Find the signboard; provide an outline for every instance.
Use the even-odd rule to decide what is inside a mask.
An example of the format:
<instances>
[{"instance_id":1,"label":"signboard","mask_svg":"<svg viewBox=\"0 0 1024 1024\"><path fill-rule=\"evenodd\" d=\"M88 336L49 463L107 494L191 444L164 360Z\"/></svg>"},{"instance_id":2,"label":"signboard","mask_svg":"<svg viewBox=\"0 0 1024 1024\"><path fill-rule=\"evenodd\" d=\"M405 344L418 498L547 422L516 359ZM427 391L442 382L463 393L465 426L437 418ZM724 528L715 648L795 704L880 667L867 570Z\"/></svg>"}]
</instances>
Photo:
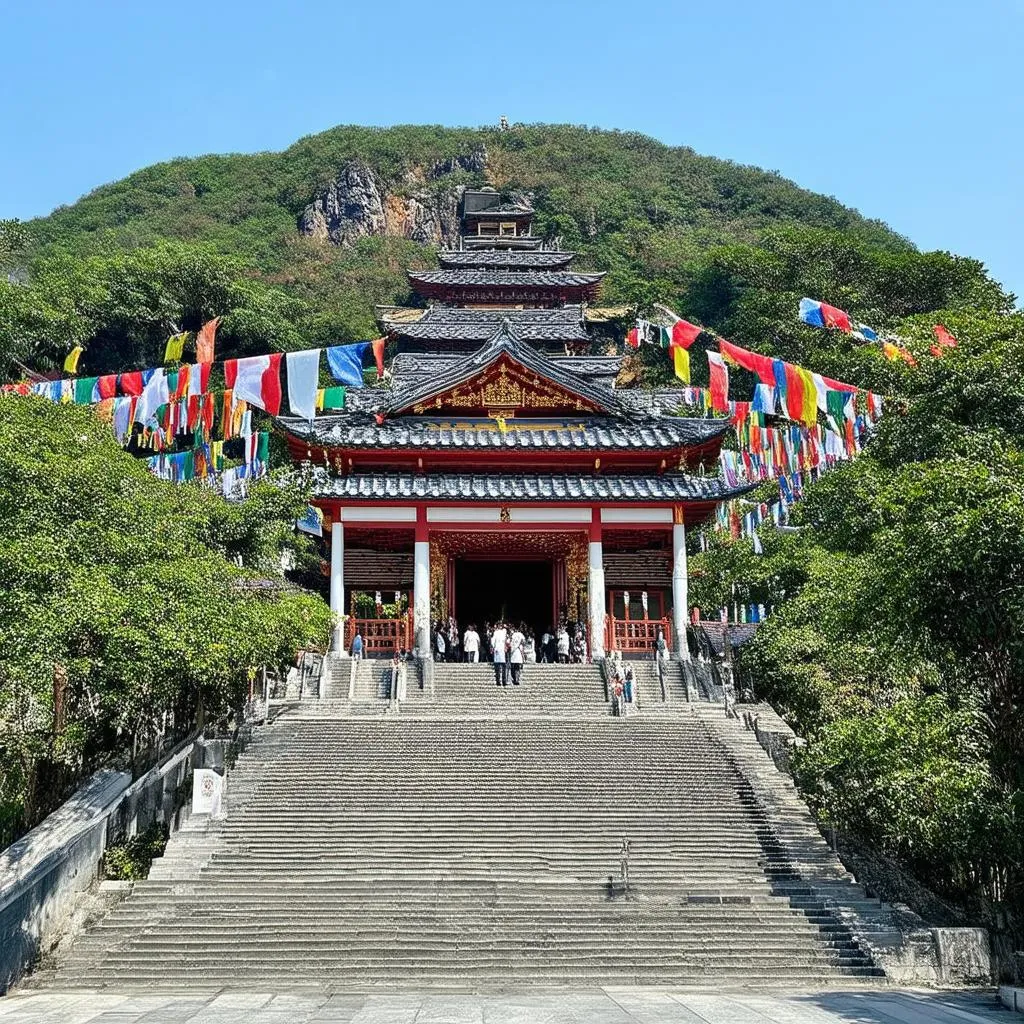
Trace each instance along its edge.
<instances>
[{"instance_id":1,"label":"signboard","mask_svg":"<svg viewBox=\"0 0 1024 1024\"><path fill-rule=\"evenodd\" d=\"M214 770L208 769L195 769L193 777L192 814L201 814L218 815L221 810L224 778Z\"/></svg>"}]
</instances>

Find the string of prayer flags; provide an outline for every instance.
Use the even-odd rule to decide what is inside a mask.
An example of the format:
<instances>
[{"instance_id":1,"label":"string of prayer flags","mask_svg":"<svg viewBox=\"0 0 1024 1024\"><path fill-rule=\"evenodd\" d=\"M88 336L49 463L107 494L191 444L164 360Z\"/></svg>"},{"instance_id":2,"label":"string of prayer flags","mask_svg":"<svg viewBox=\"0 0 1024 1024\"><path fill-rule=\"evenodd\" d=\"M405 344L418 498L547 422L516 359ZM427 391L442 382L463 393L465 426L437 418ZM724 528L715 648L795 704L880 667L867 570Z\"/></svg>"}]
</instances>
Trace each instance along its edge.
<instances>
[{"instance_id":1,"label":"string of prayer flags","mask_svg":"<svg viewBox=\"0 0 1024 1024\"><path fill-rule=\"evenodd\" d=\"M710 380L711 406L714 411L723 412L729 412L728 393L728 370L722 356L718 353L708 350L706 354L708 359Z\"/></svg>"},{"instance_id":2,"label":"string of prayer flags","mask_svg":"<svg viewBox=\"0 0 1024 1024\"><path fill-rule=\"evenodd\" d=\"M196 337L196 363L207 364L214 362L215 336L221 317L218 316L203 324Z\"/></svg>"},{"instance_id":3,"label":"string of prayer flags","mask_svg":"<svg viewBox=\"0 0 1024 1024\"><path fill-rule=\"evenodd\" d=\"M225 380L227 387L233 390L236 400L243 400L277 417L280 411L282 394L280 375L281 352L272 354L228 360L224 363Z\"/></svg>"},{"instance_id":4,"label":"string of prayer flags","mask_svg":"<svg viewBox=\"0 0 1024 1024\"><path fill-rule=\"evenodd\" d=\"M363 360L367 351L371 348L371 342L358 342L356 343L330 347L326 350L329 369L333 377L338 383L354 387L362 387L364 383L362 369Z\"/></svg>"},{"instance_id":5,"label":"string of prayer flags","mask_svg":"<svg viewBox=\"0 0 1024 1024\"><path fill-rule=\"evenodd\" d=\"M77 368L80 357L84 350L83 346L77 345L68 353L64 362L64 372L73 374L77 372Z\"/></svg>"},{"instance_id":6,"label":"string of prayer flags","mask_svg":"<svg viewBox=\"0 0 1024 1024\"><path fill-rule=\"evenodd\" d=\"M320 349L313 349L296 352L290 352L286 354L289 408L292 414L311 421L315 418L319 377Z\"/></svg>"},{"instance_id":7,"label":"string of prayer flags","mask_svg":"<svg viewBox=\"0 0 1024 1024\"><path fill-rule=\"evenodd\" d=\"M181 363L183 356L184 346L188 336L188 332L184 332L170 336L165 346L164 363Z\"/></svg>"}]
</instances>

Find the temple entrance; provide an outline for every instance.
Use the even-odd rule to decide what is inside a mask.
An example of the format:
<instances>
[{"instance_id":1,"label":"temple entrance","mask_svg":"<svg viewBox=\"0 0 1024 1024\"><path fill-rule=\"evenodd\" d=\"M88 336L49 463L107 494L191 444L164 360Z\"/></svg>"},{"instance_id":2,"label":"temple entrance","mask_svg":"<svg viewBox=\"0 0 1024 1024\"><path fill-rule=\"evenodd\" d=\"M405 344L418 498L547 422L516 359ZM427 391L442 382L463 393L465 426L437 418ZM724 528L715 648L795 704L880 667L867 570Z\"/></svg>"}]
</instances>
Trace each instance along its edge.
<instances>
[{"instance_id":1,"label":"temple entrance","mask_svg":"<svg viewBox=\"0 0 1024 1024\"><path fill-rule=\"evenodd\" d=\"M485 623L502 620L514 623L525 622L539 638L554 622L554 574L552 562L543 560L489 560L470 558L455 558L455 606L460 628L464 630L469 623L475 623L482 634Z\"/></svg>"}]
</instances>

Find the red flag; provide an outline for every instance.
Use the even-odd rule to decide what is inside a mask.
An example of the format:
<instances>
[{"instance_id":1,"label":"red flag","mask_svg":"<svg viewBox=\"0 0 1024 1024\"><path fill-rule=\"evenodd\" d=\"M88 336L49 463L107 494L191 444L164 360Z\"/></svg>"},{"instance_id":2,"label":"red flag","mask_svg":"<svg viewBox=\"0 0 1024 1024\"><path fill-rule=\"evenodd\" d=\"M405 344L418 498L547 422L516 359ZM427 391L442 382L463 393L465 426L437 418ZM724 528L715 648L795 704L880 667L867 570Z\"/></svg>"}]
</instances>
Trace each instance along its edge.
<instances>
[{"instance_id":1,"label":"red flag","mask_svg":"<svg viewBox=\"0 0 1024 1024\"><path fill-rule=\"evenodd\" d=\"M100 376L97 380L96 391L100 400L107 399L116 396L117 386L117 375L110 375Z\"/></svg>"},{"instance_id":2,"label":"red flag","mask_svg":"<svg viewBox=\"0 0 1024 1024\"><path fill-rule=\"evenodd\" d=\"M375 359L378 379L382 378L384 371L384 352L386 339L382 337L371 342L372 351Z\"/></svg>"},{"instance_id":3,"label":"red flag","mask_svg":"<svg viewBox=\"0 0 1024 1024\"><path fill-rule=\"evenodd\" d=\"M626 344L633 348L639 348L640 342L638 329L634 327L627 332L626 339Z\"/></svg>"},{"instance_id":4,"label":"red flag","mask_svg":"<svg viewBox=\"0 0 1024 1024\"><path fill-rule=\"evenodd\" d=\"M734 407L733 414L731 419L732 425L737 425L741 424L749 417L751 406L751 402L744 402L738 401L733 403Z\"/></svg>"},{"instance_id":5,"label":"red flag","mask_svg":"<svg viewBox=\"0 0 1024 1024\"><path fill-rule=\"evenodd\" d=\"M232 389L236 400L243 400L264 410L275 416L279 414L282 394L280 380L281 352L273 354L228 360L224 364L225 381L228 388Z\"/></svg>"},{"instance_id":6,"label":"red flag","mask_svg":"<svg viewBox=\"0 0 1024 1024\"><path fill-rule=\"evenodd\" d=\"M797 421L802 421L804 417L804 382L795 365L790 363L785 363L786 393L786 403L790 419Z\"/></svg>"},{"instance_id":7,"label":"red flag","mask_svg":"<svg viewBox=\"0 0 1024 1024\"><path fill-rule=\"evenodd\" d=\"M723 338L719 338L719 345L722 355L733 364L756 374L761 382L774 387L775 382L771 358L744 349L730 342Z\"/></svg>"},{"instance_id":8,"label":"red flag","mask_svg":"<svg viewBox=\"0 0 1024 1024\"><path fill-rule=\"evenodd\" d=\"M702 332L703 328L681 319L673 324L671 330L671 345L688 349Z\"/></svg>"},{"instance_id":9,"label":"red flag","mask_svg":"<svg viewBox=\"0 0 1024 1024\"><path fill-rule=\"evenodd\" d=\"M821 306L821 312L826 327L840 329L848 333L852 331L852 327L850 319L847 313L822 301Z\"/></svg>"},{"instance_id":10,"label":"red flag","mask_svg":"<svg viewBox=\"0 0 1024 1024\"><path fill-rule=\"evenodd\" d=\"M708 350L707 355L709 366L711 401L712 410L720 412L729 412L728 393L728 370L721 354Z\"/></svg>"},{"instance_id":11,"label":"red flag","mask_svg":"<svg viewBox=\"0 0 1024 1024\"><path fill-rule=\"evenodd\" d=\"M933 343L930 347L930 352L933 356L937 358L941 358L943 354L943 349Z\"/></svg>"},{"instance_id":12,"label":"red flag","mask_svg":"<svg viewBox=\"0 0 1024 1024\"><path fill-rule=\"evenodd\" d=\"M204 324L196 337L196 363L212 363L214 359L214 347L216 331L221 318L217 316Z\"/></svg>"},{"instance_id":13,"label":"red flag","mask_svg":"<svg viewBox=\"0 0 1024 1024\"><path fill-rule=\"evenodd\" d=\"M129 396L141 396L144 388L141 370L132 372L120 374L119 383L122 395Z\"/></svg>"},{"instance_id":14,"label":"red flag","mask_svg":"<svg viewBox=\"0 0 1024 1024\"><path fill-rule=\"evenodd\" d=\"M946 347L956 347L957 343L957 339L942 325L934 325L933 330L936 338L940 345Z\"/></svg>"}]
</instances>

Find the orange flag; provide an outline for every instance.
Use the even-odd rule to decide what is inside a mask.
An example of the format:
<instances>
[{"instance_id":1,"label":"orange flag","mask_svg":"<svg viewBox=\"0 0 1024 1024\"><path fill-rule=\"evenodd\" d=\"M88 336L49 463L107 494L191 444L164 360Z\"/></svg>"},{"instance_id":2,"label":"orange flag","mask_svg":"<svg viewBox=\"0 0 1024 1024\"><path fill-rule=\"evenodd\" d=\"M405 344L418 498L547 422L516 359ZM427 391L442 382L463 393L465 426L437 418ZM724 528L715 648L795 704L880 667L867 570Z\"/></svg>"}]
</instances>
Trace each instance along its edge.
<instances>
[{"instance_id":1,"label":"orange flag","mask_svg":"<svg viewBox=\"0 0 1024 1024\"><path fill-rule=\"evenodd\" d=\"M383 376L384 368L384 352L386 339L382 337L371 342L372 351L375 359L378 379Z\"/></svg>"},{"instance_id":2,"label":"orange flag","mask_svg":"<svg viewBox=\"0 0 1024 1024\"><path fill-rule=\"evenodd\" d=\"M203 325L196 338L196 363L212 363L214 359L214 344L216 331L221 317L215 317Z\"/></svg>"}]
</instances>

